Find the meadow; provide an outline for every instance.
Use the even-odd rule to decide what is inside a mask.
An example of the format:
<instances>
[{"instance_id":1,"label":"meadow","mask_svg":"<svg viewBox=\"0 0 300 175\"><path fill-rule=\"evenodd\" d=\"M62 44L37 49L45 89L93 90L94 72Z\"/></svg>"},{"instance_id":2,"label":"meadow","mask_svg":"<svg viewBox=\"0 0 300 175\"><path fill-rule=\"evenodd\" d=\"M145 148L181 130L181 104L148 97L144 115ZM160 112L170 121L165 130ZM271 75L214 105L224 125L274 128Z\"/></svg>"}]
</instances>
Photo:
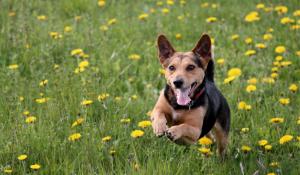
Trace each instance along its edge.
<instances>
[{"instance_id":1,"label":"meadow","mask_svg":"<svg viewBox=\"0 0 300 175\"><path fill-rule=\"evenodd\" d=\"M54 1L32 0L21 1L13 0L1 0L0 5L0 90L0 173L17 174L211 174L215 175L232 174L253 174L257 171L261 174L300 174L300 101L299 97L300 75L300 44L299 40L300 18L300 2L296 0L277 1L273 0L260 1L218 0L209 1L185 0L161 1L115 0L107 1L73 0ZM190 147L178 146L165 137L158 138L153 134L150 116L161 90L165 85L164 71L158 59L156 41L158 34L165 34L177 51L187 52L191 50L204 32L211 36L215 49L215 83L227 100L231 110L231 127L225 162L221 165L221 158L216 152L216 145L206 140ZM204 148L209 149L210 154L206 153Z\"/></svg>"}]
</instances>

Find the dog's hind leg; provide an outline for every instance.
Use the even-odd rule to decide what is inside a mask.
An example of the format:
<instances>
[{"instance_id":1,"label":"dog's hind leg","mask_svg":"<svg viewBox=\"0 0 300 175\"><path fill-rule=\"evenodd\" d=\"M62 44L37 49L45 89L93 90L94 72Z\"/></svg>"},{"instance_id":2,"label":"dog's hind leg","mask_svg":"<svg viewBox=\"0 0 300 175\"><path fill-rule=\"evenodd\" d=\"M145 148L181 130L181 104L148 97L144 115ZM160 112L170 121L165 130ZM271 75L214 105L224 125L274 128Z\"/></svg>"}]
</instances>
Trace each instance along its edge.
<instances>
[{"instance_id":1,"label":"dog's hind leg","mask_svg":"<svg viewBox=\"0 0 300 175\"><path fill-rule=\"evenodd\" d=\"M210 130L205 136L213 141L214 144L216 141L214 138L214 137L211 132Z\"/></svg>"},{"instance_id":2,"label":"dog's hind leg","mask_svg":"<svg viewBox=\"0 0 300 175\"><path fill-rule=\"evenodd\" d=\"M228 143L228 132L224 131L221 125L217 122L216 122L212 130L213 133L216 139L218 149L217 152L218 153L221 155L222 161L223 163L225 160L225 148L227 147Z\"/></svg>"}]
</instances>

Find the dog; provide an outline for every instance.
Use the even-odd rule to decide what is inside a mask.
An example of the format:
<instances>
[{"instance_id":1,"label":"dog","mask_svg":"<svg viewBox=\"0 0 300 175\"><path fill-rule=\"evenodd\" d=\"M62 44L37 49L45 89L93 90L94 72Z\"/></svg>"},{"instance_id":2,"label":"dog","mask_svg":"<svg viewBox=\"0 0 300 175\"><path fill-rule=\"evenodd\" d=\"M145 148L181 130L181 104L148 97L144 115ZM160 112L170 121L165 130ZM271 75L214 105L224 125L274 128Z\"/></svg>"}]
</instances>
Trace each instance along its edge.
<instances>
[{"instance_id":1,"label":"dog","mask_svg":"<svg viewBox=\"0 0 300 175\"><path fill-rule=\"evenodd\" d=\"M169 139L177 144L186 146L191 145L195 145L199 139L205 136L217 143L218 151L223 161L225 158L225 149L228 144L228 139L231 119L230 114L230 109L226 100L214 83L214 69L213 48L209 34L204 34L198 41L193 49L189 52L182 53L175 50L170 41L162 34L157 38L158 52L158 57L165 71L165 77L167 82L164 88L161 92L158 100L151 114L153 132L159 137L166 135ZM210 131L213 133L213 137Z\"/></svg>"}]
</instances>

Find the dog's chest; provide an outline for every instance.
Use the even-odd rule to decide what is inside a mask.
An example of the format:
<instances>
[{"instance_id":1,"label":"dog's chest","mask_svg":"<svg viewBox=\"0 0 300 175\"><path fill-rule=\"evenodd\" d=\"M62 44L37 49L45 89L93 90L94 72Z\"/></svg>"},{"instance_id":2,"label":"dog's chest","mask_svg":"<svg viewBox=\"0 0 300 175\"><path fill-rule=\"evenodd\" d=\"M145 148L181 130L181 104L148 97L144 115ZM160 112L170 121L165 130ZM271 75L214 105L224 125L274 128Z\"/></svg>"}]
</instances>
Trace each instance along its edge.
<instances>
[{"instance_id":1,"label":"dog's chest","mask_svg":"<svg viewBox=\"0 0 300 175\"><path fill-rule=\"evenodd\" d=\"M183 114L182 113L175 110L169 105L168 105L170 109L171 113L171 117L174 121L177 120L181 118Z\"/></svg>"}]
</instances>

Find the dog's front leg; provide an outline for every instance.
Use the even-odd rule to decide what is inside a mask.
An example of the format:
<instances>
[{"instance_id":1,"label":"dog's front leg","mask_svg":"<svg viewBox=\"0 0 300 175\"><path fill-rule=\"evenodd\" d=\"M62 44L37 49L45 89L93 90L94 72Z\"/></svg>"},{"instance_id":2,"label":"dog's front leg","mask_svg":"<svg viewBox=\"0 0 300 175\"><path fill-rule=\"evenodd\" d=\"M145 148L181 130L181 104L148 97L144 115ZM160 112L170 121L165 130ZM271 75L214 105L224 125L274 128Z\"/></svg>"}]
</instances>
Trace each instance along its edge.
<instances>
[{"instance_id":1,"label":"dog's front leg","mask_svg":"<svg viewBox=\"0 0 300 175\"><path fill-rule=\"evenodd\" d=\"M153 112L151 113L151 117L153 130L156 135L156 136L161 137L164 135L165 135L167 121L165 117L165 113L160 109L158 108L154 108Z\"/></svg>"},{"instance_id":2,"label":"dog's front leg","mask_svg":"<svg viewBox=\"0 0 300 175\"><path fill-rule=\"evenodd\" d=\"M182 124L170 127L166 132L166 136L172 141L174 141L182 137L185 137L189 139L187 140L185 140L191 144L196 144L199 137L201 133L199 127L191 126L187 124L184 123Z\"/></svg>"}]
</instances>

